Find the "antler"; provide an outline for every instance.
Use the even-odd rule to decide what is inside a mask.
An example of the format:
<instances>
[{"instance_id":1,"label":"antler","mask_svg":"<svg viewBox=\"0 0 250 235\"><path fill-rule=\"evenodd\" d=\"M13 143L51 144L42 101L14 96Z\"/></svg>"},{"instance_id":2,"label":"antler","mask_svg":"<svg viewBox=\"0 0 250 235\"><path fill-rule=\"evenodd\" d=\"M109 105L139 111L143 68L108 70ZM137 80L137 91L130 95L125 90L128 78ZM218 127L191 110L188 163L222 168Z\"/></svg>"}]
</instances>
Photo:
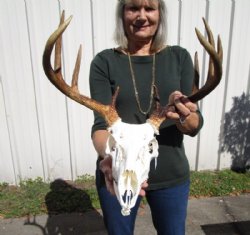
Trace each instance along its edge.
<instances>
[{"instance_id":1,"label":"antler","mask_svg":"<svg viewBox=\"0 0 250 235\"><path fill-rule=\"evenodd\" d=\"M199 83L199 73L198 58L197 53L195 53L194 70L195 70L194 83L192 93L188 98L191 102L196 102L202 99L215 89L219 83L221 79L222 75L222 69L223 51L220 36L218 36L217 49L216 52L214 39L213 34L208 24L203 17L203 20L208 37L208 42L206 39L200 32L198 29L195 29L198 39L210 56L209 62L209 66L206 83L201 89L198 89ZM165 120L165 110L167 109L168 105L162 108L159 103L159 98L157 90L155 93L156 99L156 108L147 121L151 123L158 129L163 121Z\"/></svg>"},{"instance_id":2,"label":"antler","mask_svg":"<svg viewBox=\"0 0 250 235\"><path fill-rule=\"evenodd\" d=\"M90 98L79 93L78 86L78 76L80 68L81 54L81 45L79 49L72 78L71 86L68 85L63 78L61 70L61 47L62 35L65 30L69 24L72 18L72 16L65 21L64 20L64 12L63 10L61 17L60 23L58 29L51 35L47 41L44 51L43 56L43 67L46 75L53 85L68 97L92 110L97 112L102 115L105 119L108 125L111 126L119 117L115 108L115 102L120 88L118 88L112 98L112 103L109 105L104 105ZM55 44L55 68L53 69L50 62L51 54Z\"/></svg>"},{"instance_id":3,"label":"antler","mask_svg":"<svg viewBox=\"0 0 250 235\"><path fill-rule=\"evenodd\" d=\"M213 90L214 90L219 83L221 79L222 75L222 69L223 51L220 36L218 36L217 46L217 50L216 52L215 45L213 34L206 20L203 17L203 20L206 30L208 37L208 42L206 39L200 32L197 28L195 29L198 39L210 56L209 62L209 66L206 83L205 84L201 89L195 88L195 90L198 89L195 93L188 97L188 99L192 102L196 102L202 99L207 95ZM198 73L198 57L196 52L195 59L195 73ZM195 75L198 76L197 74Z\"/></svg>"}]
</instances>

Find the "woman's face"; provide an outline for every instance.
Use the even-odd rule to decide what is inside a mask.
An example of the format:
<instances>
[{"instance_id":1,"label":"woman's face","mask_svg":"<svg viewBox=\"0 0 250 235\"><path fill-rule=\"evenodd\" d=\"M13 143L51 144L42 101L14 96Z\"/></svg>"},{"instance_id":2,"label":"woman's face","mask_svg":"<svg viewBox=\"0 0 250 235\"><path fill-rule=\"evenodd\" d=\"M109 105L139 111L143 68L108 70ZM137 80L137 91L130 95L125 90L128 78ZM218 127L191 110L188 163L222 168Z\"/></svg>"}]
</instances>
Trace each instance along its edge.
<instances>
[{"instance_id":1,"label":"woman's face","mask_svg":"<svg viewBox=\"0 0 250 235\"><path fill-rule=\"evenodd\" d=\"M158 28L159 18L159 5L158 0L131 0L125 5L124 10L124 26L125 32L129 42L133 41L137 42L142 41L146 41L151 40L154 36Z\"/></svg>"}]
</instances>

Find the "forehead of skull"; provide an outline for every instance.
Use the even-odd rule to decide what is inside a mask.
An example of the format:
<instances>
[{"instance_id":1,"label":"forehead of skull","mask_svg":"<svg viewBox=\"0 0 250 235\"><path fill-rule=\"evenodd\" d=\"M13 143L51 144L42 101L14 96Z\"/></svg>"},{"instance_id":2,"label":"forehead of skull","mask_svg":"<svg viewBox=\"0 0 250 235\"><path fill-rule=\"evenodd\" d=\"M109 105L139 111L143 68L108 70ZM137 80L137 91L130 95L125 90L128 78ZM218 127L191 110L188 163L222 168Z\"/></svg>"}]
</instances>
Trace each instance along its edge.
<instances>
[{"instance_id":1,"label":"forehead of skull","mask_svg":"<svg viewBox=\"0 0 250 235\"><path fill-rule=\"evenodd\" d=\"M141 140L150 141L154 136L154 130L151 125L147 123L141 124L130 124L126 123L119 121L121 122L117 122L109 128L109 130L112 135L116 140L120 142L127 141L127 139L134 140Z\"/></svg>"}]
</instances>

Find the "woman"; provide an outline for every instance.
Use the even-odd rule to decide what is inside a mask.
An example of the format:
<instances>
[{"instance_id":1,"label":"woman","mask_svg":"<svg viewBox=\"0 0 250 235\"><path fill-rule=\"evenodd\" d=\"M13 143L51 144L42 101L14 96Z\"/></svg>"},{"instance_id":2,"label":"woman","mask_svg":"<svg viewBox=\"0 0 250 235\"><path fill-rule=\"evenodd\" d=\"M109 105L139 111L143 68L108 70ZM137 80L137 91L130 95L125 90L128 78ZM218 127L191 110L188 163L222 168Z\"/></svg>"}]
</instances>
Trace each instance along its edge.
<instances>
[{"instance_id":1,"label":"woman","mask_svg":"<svg viewBox=\"0 0 250 235\"><path fill-rule=\"evenodd\" d=\"M157 168L152 164L148 181L142 185L141 195L145 195L151 209L153 222L159 235L181 235L185 234L185 224L189 187L189 167L183 145L183 134L196 135L202 126L202 118L195 104L190 102L186 97L191 91L194 74L191 57L185 49L177 46L165 46L166 18L166 8L163 0L120 0L117 4L115 39L120 47L113 49L108 49L101 52L92 60L90 75L90 86L92 98L104 104L110 104L112 95L118 85L120 90L116 103L117 112L124 122L137 124L144 123L152 111L153 107L153 99L151 91L154 84L158 89L162 106L170 104L165 114L167 119L160 127L160 134L157 138L159 145L159 154L157 162ZM129 216L121 216L121 208L114 194L112 185L111 164L111 157L105 155L106 142L109 134L106 130L107 126L103 118L95 113L95 120L92 130L93 143L99 156L97 163L96 184L104 217L104 221L109 234L120 235L129 235L133 233L136 215L141 198L139 197L136 205Z\"/></svg>"}]
</instances>

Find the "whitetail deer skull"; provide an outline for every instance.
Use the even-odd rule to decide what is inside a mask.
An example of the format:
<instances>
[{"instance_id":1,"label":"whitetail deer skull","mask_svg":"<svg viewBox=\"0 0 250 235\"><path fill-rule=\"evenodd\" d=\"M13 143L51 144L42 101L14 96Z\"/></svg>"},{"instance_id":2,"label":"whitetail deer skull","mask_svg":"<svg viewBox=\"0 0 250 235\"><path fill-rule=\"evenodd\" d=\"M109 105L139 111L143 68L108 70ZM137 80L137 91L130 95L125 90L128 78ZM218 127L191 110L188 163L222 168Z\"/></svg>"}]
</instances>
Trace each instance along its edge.
<instances>
[{"instance_id":1,"label":"whitetail deer skull","mask_svg":"<svg viewBox=\"0 0 250 235\"><path fill-rule=\"evenodd\" d=\"M150 166L151 160L158 157L158 143L155 137L155 131L153 126L149 123L139 124L141 125L133 124L129 124L122 122L119 118L109 129L111 134L107 142L106 154L111 155L112 159L112 173L114 181L114 186L115 192L122 208L122 214L126 215L130 214L130 210L135 204L141 188L142 183L147 180Z\"/></svg>"},{"instance_id":2,"label":"whitetail deer skull","mask_svg":"<svg viewBox=\"0 0 250 235\"><path fill-rule=\"evenodd\" d=\"M72 16L64 22L64 11L58 28L49 38L46 44L43 56L43 65L45 73L49 80L64 94L75 101L101 114L105 119L109 127L110 136L107 142L107 148L106 152L112 156L112 169L114 181L114 186L116 195L121 205L123 215L130 215L130 209L134 206L141 187L141 183L147 179L150 166L150 162L152 158L157 158L158 154L158 144L155 138L161 124L166 118L164 114L165 107L160 106L157 90L155 88L156 104L156 108L150 116L146 123L137 125L124 123L119 117L115 107L115 102L119 91L118 87L113 97L110 105L104 105L94 100L79 93L78 88L78 75L80 67L81 53L81 47L80 47L77 58L71 86L64 81L61 71L61 39L64 31L71 21ZM199 40L210 56L209 67L206 84L199 90L197 85L199 77L197 53L195 57L195 67L196 75L192 95L188 97L191 102L196 102L200 100L210 93L220 82L222 75L222 62L223 52L220 37L218 37L217 52L215 49L215 45L212 33L206 21L203 19L208 36L208 42L196 28L196 33ZM50 57L55 44L55 69L51 67Z\"/></svg>"}]
</instances>

